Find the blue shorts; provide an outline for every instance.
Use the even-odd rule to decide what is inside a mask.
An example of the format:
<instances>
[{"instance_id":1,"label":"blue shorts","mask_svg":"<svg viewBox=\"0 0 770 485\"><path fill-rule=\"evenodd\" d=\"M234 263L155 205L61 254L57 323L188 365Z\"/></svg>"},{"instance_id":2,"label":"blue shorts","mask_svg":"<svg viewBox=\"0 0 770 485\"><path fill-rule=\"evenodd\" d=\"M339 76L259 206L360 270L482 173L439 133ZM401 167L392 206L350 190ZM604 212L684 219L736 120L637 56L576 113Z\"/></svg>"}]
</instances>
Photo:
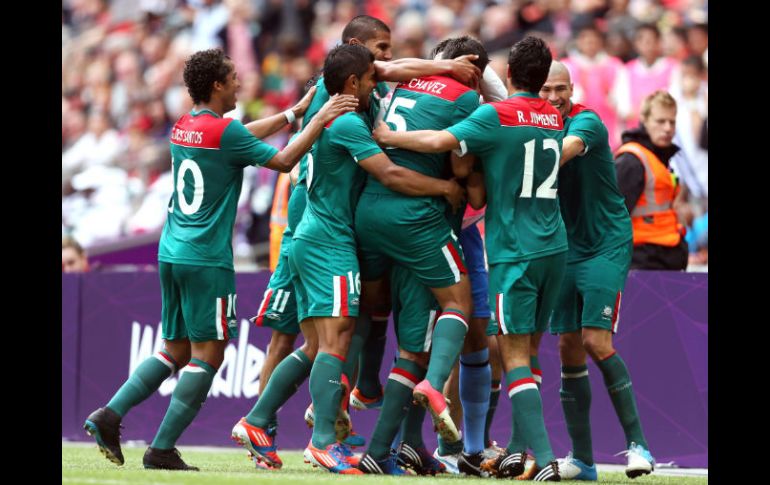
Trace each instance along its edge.
<instances>
[{"instance_id":1,"label":"blue shorts","mask_svg":"<svg viewBox=\"0 0 770 485\"><path fill-rule=\"evenodd\" d=\"M463 251L472 289L473 305L473 309L472 318L490 318L491 314L488 297L488 274L486 268L485 260L484 245L477 225L473 224L462 230L459 237L459 241Z\"/></svg>"}]
</instances>

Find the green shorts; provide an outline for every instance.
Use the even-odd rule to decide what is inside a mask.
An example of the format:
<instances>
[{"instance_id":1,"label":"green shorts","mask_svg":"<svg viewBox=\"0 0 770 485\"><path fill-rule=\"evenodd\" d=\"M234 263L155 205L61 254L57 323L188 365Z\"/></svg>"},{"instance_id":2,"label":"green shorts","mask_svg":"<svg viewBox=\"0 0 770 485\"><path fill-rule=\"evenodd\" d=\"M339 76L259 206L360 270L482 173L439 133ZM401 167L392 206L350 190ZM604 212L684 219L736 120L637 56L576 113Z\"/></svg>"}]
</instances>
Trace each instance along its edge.
<instances>
[{"instance_id":1,"label":"green shorts","mask_svg":"<svg viewBox=\"0 0 770 485\"><path fill-rule=\"evenodd\" d=\"M289 263L295 290L298 319L300 323L308 317L357 317L359 313L360 290L361 286L358 260L354 251L318 245L307 240L295 238L292 243L289 259Z\"/></svg>"},{"instance_id":2,"label":"green shorts","mask_svg":"<svg viewBox=\"0 0 770 485\"><path fill-rule=\"evenodd\" d=\"M361 264L362 278L366 281L381 279L393 264L401 265L413 272L422 284L431 288L443 288L459 283L461 274L467 273L462 251L455 235L450 226L443 211L438 209L438 204L429 198L419 198L363 193L358 203L355 224Z\"/></svg>"},{"instance_id":3,"label":"green shorts","mask_svg":"<svg viewBox=\"0 0 770 485\"><path fill-rule=\"evenodd\" d=\"M162 296L162 338L168 340L187 338L192 342L203 342L217 340L226 340L238 337L238 330L235 305L236 300L234 271L217 267L201 266L159 262L159 273Z\"/></svg>"},{"instance_id":4,"label":"green shorts","mask_svg":"<svg viewBox=\"0 0 770 485\"><path fill-rule=\"evenodd\" d=\"M493 309L493 320L498 327L500 334L529 334L546 331L549 319L557 298L565 270L566 252L518 262L493 264L489 266L489 297L490 305Z\"/></svg>"},{"instance_id":5,"label":"green shorts","mask_svg":"<svg viewBox=\"0 0 770 485\"><path fill-rule=\"evenodd\" d=\"M618 328L618 318L621 298L631 261L633 245L629 243L604 252L590 259L567 264L564 278L551 321L551 332L555 334L574 332L584 327L592 327L601 328L616 333Z\"/></svg>"},{"instance_id":6,"label":"green shorts","mask_svg":"<svg viewBox=\"0 0 770 485\"><path fill-rule=\"evenodd\" d=\"M393 317L399 348L416 353L430 351L433 330L441 310L430 289L423 285L410 270L400 266L394 266L391 273L391 284Z\"/></svg>"},{"instance_id":7,"label":"green shorts","mask_svg":"<svg viewBox=\"0 0 770 485\"><path fill-rule=\"evenodd\" d=\"M300 331L297 315L296 297L289 266L288 257L292 242L291 235L284 235L281 244L279 259L275 272L273 273L258 309L258 314L250 319L259 327L268 327L285 334L297 335Z\"/></svg>"}]
</instances>

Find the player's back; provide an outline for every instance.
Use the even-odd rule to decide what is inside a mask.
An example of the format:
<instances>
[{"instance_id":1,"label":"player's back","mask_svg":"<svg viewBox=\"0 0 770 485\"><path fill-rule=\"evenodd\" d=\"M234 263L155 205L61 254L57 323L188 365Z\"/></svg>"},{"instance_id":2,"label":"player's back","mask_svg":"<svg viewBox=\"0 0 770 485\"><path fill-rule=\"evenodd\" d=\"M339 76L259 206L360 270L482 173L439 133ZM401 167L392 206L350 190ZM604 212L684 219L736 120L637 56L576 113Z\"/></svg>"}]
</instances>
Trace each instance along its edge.
<instances>
[{"instance_id":1,"label":"player's back","mask_svg":"<svg viewBox=\"0 0 770 485\"><path fill-rule=\"evenodd\" d=\"M384 121L389 123L390 128L397 131L442 130L460 121L470 115L479 105L479 96L476 91L452 78L444 76L427 76L400 83L395 89ZM398 148L386 148L386 154L396 164L435 178L444 178L448 157L447 153L421 153ZM373 177L368 177L364 192L391 195L400 195L384 186Z\"/></svg>"},{"instance_id":2,"label":"player's back","mask_svg":"<svg viewBox=\"0 0 770 485\"><path fill-rule=\"evenodd\" d=\"M216 266L232 269L232 250L231 239L237 204L241 190L244 167L257 161L243 158L238 143L243 139L245 127L231 118L221 118L208 109L183 115L171 130L170 150L172 158L174 191L168 206L168 218L163 230L159 247L159 260L165 262ZM266 152L266 156L272 156L276 150Z\"/></svg>"},{"instance_id":3,"label":"player's back","mask_svg":"<svg viewBox=\"0 0 770 485\"><path fill-rule=\"evenodd\" d=\"M487 198L486 223L489 263L514 262L558 253L567 250L565 227L561 218L557 196L557 178L563 134L563 123L558 111L546 101L531 93L519 93L501 102L491 103L481 106L464 122L450 129L460 143L462 150L467 148L483 160Z\"/></svg>"},{"instance_id":4,"label":"player's back","mask_svg":"<svg viewBox=\"0 0 770 485\"><path fill-rule=\"evenodd\" d=\"M161 261L214 266L232 267L231 229L235 218L235 212L243 178L243 166L230 165L228 150L222 147L222 140L227 128L233 120L229 118L221 118L207 110L185 114L179 119L171 130L171 158L173 166L174 192L168 207L168 219L163 229L158 255Z\"/></svg>"}]
</instances>

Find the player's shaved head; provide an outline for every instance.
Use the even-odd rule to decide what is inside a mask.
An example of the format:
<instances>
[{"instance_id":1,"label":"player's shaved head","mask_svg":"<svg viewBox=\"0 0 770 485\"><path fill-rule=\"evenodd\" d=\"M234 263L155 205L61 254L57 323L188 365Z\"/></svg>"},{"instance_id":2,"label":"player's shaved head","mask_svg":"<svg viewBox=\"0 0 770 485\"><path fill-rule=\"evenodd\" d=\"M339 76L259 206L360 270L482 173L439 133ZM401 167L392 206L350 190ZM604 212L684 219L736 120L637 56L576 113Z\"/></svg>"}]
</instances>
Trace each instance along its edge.
<instances>
[{"instance_id":1,"label":"player's shaved head","mask_svg":"<svg viewBox=\"0 0 770 485\"><path fill-rule=\"evenodd\" d=\"M566 66L560 61L553 61L551 64L548 76L549 79L559 76L566 76L567 83L571 83L570 73Z\"/></svg>"}]
</instances>

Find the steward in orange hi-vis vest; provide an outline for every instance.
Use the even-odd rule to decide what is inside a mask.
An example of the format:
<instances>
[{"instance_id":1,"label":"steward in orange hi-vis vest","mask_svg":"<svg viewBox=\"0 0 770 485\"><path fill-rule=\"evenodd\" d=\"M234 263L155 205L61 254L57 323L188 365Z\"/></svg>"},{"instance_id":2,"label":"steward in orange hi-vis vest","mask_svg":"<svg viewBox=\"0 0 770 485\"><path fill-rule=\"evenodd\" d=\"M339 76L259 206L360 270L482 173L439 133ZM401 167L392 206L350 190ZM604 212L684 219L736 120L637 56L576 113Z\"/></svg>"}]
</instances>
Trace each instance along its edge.
<instances>
[{"instance_id":1,"label":"steward in orange hi-vis vest","mask_svg":"<svg viewBox=\"0 0 770 485\"><path fill-rule=\"evenodd\" d=\"M682 227L678 222L676 213L673 207L673 203L680 189L676 175L672 173L668 169L653 152L637 142L631 142L621 146L616 154L631 153L640 160L644 169L644 189L631 213L634 245L648 243L671 247L676 246L682 238Z\"/></svg>"}]
</instances>

